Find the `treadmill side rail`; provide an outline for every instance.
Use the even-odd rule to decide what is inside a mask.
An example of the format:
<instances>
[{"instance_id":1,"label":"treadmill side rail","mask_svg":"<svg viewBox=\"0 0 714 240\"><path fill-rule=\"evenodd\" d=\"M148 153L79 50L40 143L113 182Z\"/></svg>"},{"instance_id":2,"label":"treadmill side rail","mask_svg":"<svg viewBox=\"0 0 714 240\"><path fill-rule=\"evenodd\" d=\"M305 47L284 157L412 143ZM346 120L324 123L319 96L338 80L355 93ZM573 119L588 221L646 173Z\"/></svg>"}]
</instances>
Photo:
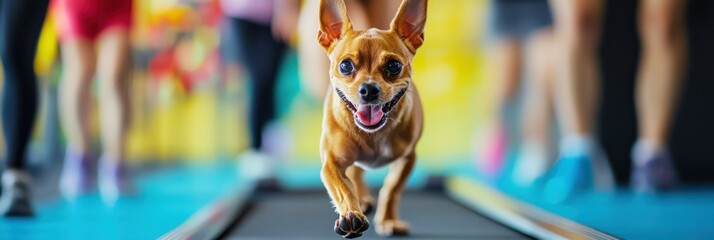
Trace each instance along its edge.
<instances>
[{"instance_id":1,"label":"treadmill side rail","mask_svg":"<svg viewBox=\"0 0 714 240\"><path fill-rule=\"evenodd\" d=\"M511 198L487 186L465 177L453 177L446 179L446 192L450 197L464 205L493 219L509 226L523 233L539 239L591 239L614 240L619 238L575 222L548 212L537 207Z\"/></svg>"},{"instance_id":2,"label":"treadmill side rail","mask_svg":"<svg viewBox=\"0 0 714 240\"><path fill-rule=\"evenodd\" d=\"M216 201L203 207L191 216L183 223L169 232L160 237L161 240L180 240L203 239L218 239L233 223L236 219L237 215L247 204L252 193L258 186L254 184L246 184Z\"/></svg>"}]
</instances>

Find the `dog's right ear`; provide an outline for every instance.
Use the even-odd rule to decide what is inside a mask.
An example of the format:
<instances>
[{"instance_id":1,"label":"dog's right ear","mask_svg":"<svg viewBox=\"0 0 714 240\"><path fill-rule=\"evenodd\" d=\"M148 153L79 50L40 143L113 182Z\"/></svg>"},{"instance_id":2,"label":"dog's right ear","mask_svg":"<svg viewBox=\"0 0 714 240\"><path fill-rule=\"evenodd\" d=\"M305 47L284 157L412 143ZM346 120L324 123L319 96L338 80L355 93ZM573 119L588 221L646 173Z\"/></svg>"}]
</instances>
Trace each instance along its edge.
<instances>
[{"instance_id":1,"label":"dog's right ear","mask_svg":"<svg viewBox=\"0 0 714 240\"><path fill-rule=\"evenodd\" d=\"M330 47L336 40L341 38L346 33L352 30L352 26L347 14L345 4L343 0L321 0L319 13L320 27L318 33L318 40L325 50L329 51Z\"/></svg>"}]
</instances>

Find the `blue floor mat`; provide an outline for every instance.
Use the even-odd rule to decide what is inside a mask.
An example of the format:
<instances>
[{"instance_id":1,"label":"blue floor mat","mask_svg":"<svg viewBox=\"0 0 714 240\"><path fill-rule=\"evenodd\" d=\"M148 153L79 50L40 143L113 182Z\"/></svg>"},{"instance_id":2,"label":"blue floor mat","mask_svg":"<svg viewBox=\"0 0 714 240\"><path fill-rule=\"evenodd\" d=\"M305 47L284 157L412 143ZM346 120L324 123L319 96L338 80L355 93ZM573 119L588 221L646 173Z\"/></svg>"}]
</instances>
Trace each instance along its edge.
<instances>
[{"instance_id":1,"label":"blue floor mat","mask_svg":"<svg viewBox=\"0 0 714 240\"><path fill-rule=\"evenodd\" d=\"M197 165L166 168L158 171L150 171L137 177L136 181L138 192L137 196L122 199L112 208L105 206L96 192L92 193L70 202L57 197L36 203L36 218L0 218L0 239L155 239L182 223L198 209L224 195L237 184L236 168L234 164L224 163L220 164L201 166Z\"/></svg>"},{"instance_id":2,"label":"blue floor mat","mask_svg":"<svg viewBox=\"0 0 714 240\"><path fill-rule=\"evenodd\" d=\"M686 185L673 191L657 194L637 194L623 186L615 190L607 191L593 191L578 196L564 203L556 204L545 200L539 187L523 188L516 187L507 180L509 173L505 173L501 180L486 179L472 171L459 171L459 174L468 175L480 181L485 182L496 189L523 202L534 205L553 213L577 222L625 239L714 239L714 185L690 186Z\"/></svg>"}]
</instances>

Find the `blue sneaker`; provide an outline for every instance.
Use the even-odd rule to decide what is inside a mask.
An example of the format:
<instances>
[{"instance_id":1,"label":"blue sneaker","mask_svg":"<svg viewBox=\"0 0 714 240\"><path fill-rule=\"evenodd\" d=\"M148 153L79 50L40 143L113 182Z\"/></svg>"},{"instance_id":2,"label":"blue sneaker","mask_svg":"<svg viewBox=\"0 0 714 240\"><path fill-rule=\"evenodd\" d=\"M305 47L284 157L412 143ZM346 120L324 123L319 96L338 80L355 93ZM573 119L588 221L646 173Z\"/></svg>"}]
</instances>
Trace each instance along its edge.
<instances>
[{"instance_id":1,"label":"blue sneaker","mask_svg":"<svg viewBox=\"0 0 714 240\"><path fill-rule=\"evenodd\" d=\"M543 194L546 201L553 203L561 203L566 201L576 195L588 192L593 189L593 179L592 158L587 155L581 155L579 156L568 156L560 158L551 169L547 176L543 190Z\"/></svg>"}]
</instances>

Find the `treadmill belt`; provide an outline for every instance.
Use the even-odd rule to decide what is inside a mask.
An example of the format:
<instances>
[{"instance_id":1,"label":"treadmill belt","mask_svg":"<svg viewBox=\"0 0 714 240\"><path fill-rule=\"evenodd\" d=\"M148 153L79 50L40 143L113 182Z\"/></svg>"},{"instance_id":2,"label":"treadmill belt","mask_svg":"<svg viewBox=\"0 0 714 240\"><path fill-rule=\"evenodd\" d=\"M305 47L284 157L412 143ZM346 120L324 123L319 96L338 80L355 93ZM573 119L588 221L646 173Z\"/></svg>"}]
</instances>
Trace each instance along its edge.
<instances>
[{"instance_id":1,"label":"treadmill belt","mask_svg":"<svg viewBox=\"0 0 714 240\"><path fill-rule=\"evenodd\" d=\"M227 231L223 236L228 239L342 239L333 230L334 223L338 216L332 209L328 195L323 191L281 192L263 192L259 191L232 228ZM442 192L416 191L406 191L401 199L400 213L403 220L409 222L411 227L410 235L398 239L529 239L529 237L485 217L449 199ZM374 232L374 227L372 224L360 239L383 239ZM368 216L370 224L373 220L373 213Z\"/></svg>"}]
</instances>

